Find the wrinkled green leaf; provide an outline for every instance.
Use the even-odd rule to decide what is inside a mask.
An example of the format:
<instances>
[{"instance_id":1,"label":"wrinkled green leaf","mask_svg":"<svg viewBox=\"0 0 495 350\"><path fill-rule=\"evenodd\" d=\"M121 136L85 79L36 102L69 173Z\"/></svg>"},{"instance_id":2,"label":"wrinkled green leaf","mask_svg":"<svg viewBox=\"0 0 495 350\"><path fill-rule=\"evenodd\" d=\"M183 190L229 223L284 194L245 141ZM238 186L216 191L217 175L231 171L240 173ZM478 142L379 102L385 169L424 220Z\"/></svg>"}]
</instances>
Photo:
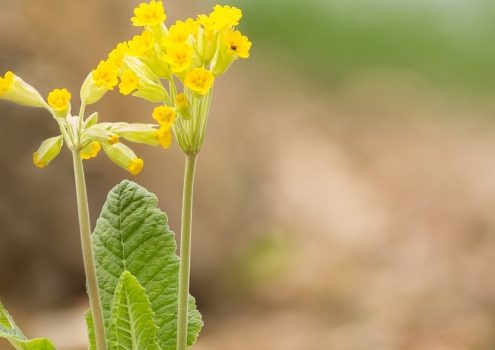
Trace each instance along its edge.
<instances>
[{"instance_id":1,"label":"wrinkled green leaf","mask_svg":"<svg viewBox=\"0 0 495 350\"><path fill-rule=\"evenodd\" d=\"M175 350L176 346L177 304L178 295L179 259L175 254L176 246L173 233L168 228L166 215L157 208L157 198L145 189L133 182L123 181L110 192L97 223L93 237L93 245L97 269L98 279L107 333L110 325L112 300L120 277L124 271L128 271L135 276L146 292L150 301L156 325L158 326L158 342L162 350ZM188 344L192 345L195 341L203 324L199 313L196 308L194 298L190 297L189 308Z\"/></svg>"},{"instance_id":2,"label":"wrinkled green leaf","mask_svg":"<svg viewBox=\"0 0 495 350\"><path fill-rule=\"evenodd\" d=\"M85 315L87 329L88 335L88 344L89 342L88 350L97 350L96 343L96 339L94 325L91 310L88 310Z\"/></svg>"},{"instance_id":3,"label":"wrinkled green leaf","mask_svg":"<svg viewBox=\"0 0 495 350\"><path fill-rule=\"evenodd\" d=\"M112 308L112 314L109 337L110 350L159 350L157 342L157 327L154 322L150 303L144 289L136 278L130 272L125 271L122 275L118 283L115 293Z\"/></svg>"},{"instance_id":4,"label":"wrinkled green leaf","mask_svg":"<svg viewBox=\"0 0 495 350\"><path fill-rule=\"evenodd\" d=\"M4 307L0 301L0 338L3 338L9 341L13 347L17 350L55 350L55 346L48 339L44 338L37 338L29 340L24 336L22 332L15 323L10 315Z\"/></svg>"}]
</instances>

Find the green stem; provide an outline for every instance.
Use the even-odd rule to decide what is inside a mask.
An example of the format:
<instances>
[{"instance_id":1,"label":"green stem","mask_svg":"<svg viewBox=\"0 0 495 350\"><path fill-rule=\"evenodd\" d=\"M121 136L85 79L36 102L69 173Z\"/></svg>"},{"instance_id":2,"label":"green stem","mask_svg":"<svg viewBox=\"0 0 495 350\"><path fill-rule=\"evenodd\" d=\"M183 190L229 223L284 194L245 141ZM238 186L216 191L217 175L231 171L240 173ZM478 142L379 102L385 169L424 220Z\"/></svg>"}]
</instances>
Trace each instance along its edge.
<instances>
[{"instance_id":1,"label":"green stem","mask_svg":"<svg viewBox=\"0 0 495 350\"><path fill-rule=\"evenodd\" d=\"M95 265L93 255L91 239L91 233L87 194L83 164L78 150L73 150L73 154L74 172L79 219L83 259L87 286L87 290L94 323L97 350L106 350L105 335L102 307L100 298Z\"/></svg>"},{"instance_id":2,"label":"green stem","mask_svg":"<svg viewBox=\"0 0 495 350\"><path fill-rule=\"evenodd\" d=\"M179 281L178 300L177 342L177 350L187 350L188 309L188 304L190 273L191 249L192 206L193 202L193 187L197 154L188 154L186 158L183 194L181 230L180 259Z\"/></svg>"}]
</instances>

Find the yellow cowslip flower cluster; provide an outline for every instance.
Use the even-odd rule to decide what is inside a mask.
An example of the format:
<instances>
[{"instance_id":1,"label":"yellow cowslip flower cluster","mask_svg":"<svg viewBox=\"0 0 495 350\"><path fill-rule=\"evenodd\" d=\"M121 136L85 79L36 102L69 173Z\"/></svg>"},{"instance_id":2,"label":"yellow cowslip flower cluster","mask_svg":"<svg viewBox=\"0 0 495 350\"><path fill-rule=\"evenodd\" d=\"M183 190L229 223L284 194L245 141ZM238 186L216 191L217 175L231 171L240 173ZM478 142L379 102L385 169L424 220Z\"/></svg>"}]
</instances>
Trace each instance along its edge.
<instances>
[{"instance_id":1,"label":"yellow cowslip flower cluster","mask_svg":"<svg viewBox=\"0 0 495 350\"><path fill-rule=\"evenodd\" d=\"M158 103L168 109L155 109L152 116L160 125L159 139L161 145L165 147L170 144L173 131L181 148L188 154L198 153L202 146L212 94L212 89L215 79L224 74L235 60L248 58L252 44L248 38L235 29L242 17L241 9L230 6L216 5L210 15L201 14L195 19L178 20L168 28L164 23L167 17L162 1L151 0L136 7L131 22L135 27L142 27L142 31L127 42L120 42L110 53L105 61L101 61L96 68L87 78L81 90L81 98L88 105L100 99L107 91L112 90L117 86L122 94L140 97L154 103ZM174 116L163 125L164 112Z\"/></svg>"},{"instance_id":2,"label":"yellow cowslip flower cluster","mask_svg":"<svg viewBox=\"0 0 495 350\"><path fill-rule=\"evenodd\" d=\"M71 93L66 89L54 89L49 93L46 102L37 90L9 71L0 80L0 99L6 100L26 106L46 108L58 123L61 134L43 141L38 150L34 153L32 158L35 166L41 168L45 167L58 156L64 143L74 152L78 153L82 159L90 159L94 157L103 149L110 159L134 175L136 175L142 170L144 163L142 159L138 158L131 148L120 142L121 138L131 142L147 144L154 146L162 145L167 148L171 142L163 142L163 125L159 128L152 124L104 123L98 123L98 114L94 113L84 120L84 102L78 116L72 116L71 111ZM115 67L109 62L101 62L95 71L90 74L94 83L93 88L99 91L115 86L118 81L118 75L111 70ZM174 120L170 119L168 129ZM165 119L160 125L166 122Z\"/></svg>"}]
</instances>

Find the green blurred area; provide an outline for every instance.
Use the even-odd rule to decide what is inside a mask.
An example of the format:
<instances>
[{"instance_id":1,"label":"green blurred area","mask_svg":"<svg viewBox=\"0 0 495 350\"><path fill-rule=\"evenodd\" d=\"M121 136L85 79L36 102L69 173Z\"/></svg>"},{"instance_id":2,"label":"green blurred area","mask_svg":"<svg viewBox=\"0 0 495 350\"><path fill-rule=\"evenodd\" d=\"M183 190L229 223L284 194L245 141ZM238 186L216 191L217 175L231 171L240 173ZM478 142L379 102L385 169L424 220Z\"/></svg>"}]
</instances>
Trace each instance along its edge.
<instances>
[{"instance_id":1,"label":"green blurred area","mask_svg":"<svg viewBox=\"0 0 495 350\"><path fill-rule=\"evenodd\" d=\"M278 64L290 64L297 74L319 80L327 86L337 84L352 76L370 70L395 69L415 72L437 84L468 89L474 92L494 92L495 85L495 2L482 0L458 1L435 1L331 0L285 1L237 0L231 3L244 8L243 28L255 44L253 51L257 60L271 60Z\"/></svg>"}]
</instances>

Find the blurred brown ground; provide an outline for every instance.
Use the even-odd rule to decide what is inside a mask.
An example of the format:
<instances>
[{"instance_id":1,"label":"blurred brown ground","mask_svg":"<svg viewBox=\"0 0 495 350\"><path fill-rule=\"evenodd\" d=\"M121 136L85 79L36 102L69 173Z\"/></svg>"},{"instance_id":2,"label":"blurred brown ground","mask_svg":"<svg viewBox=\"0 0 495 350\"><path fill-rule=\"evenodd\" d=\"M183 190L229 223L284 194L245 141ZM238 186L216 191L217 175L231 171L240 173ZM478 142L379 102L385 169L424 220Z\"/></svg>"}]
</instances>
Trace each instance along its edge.
<instances>
[{"instance_id":1,"label":"blurred brown ground","mask_svg":"<svg viewBox=\"0 0 495 350\"><path fill-rule=\"evenodd\" d=\"M495 348L495 216L492 209L495 203L495 106L492 101L471 101L453 96L435 88L413 74L395 71L373 72L358 76L332 91L324 91L298 79L283 66L260 61L254 49L252 60L239 63L217 84L206 145L200 159L195 205L192 292L197 298L206 323L195 350L263 350L490 350ZM0 102L0 194L0 295L28 336L51 336L61 350L84 349L86 341L82 313L87 309L77 227L71 161L66 152L46 169L38 170L31 165L31 154L42 140L56 134L56 127L46 113ZM54 87L67 87L77 96L78 87L88 72L117 42L132 35L128 19L135 2L118 0L96 1L0 0L0 71L11 69L45 93ZM137 147L147 166L135 180L158 195L161 209L168 213L172 229L178 230L183 159L177 147L169 151ZM102 156L86 164L92 216L95 221L108 190L127 175ZM97 105L102 120L148 120L152 105L113 93ZM168 1L170 18L190 16L209 7L192 1Z\"/></svg>"}]
</instances>

